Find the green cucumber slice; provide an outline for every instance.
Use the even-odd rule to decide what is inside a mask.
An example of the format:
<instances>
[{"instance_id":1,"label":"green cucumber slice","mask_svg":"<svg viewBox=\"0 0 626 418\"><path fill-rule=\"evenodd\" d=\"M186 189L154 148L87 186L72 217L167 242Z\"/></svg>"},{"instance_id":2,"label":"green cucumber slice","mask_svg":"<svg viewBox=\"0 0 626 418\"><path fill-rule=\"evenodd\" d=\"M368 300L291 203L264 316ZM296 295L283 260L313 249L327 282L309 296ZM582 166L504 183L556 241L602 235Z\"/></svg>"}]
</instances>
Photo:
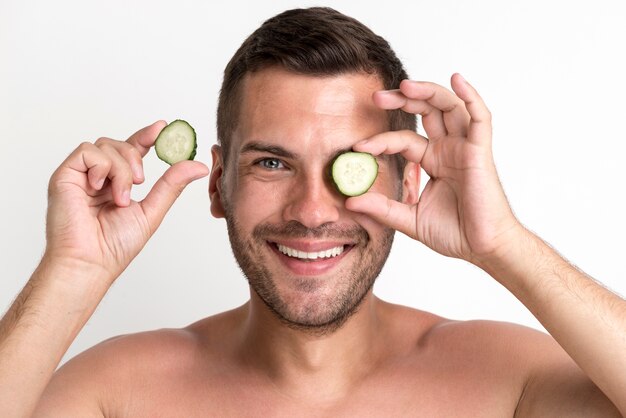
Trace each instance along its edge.
<instances>
[{"instance_id":1,"label":"green cucumber slice","mask_svg":"<svg viewBox=\"0 0 626 418\"><path fill-rule=\"evenodd\" d=\"M347 196L357 196L366 193L374 182L378 173L378 164L374 156L368 153L358 152L346 152L339 155L334 161L332 165L332 178L338 190L343 194Z\"/></svg>"},{"instance_id":2,"label":"green cucumber slice","mask_svg":"<svg viewBox=\"0 0 626 418\"><path fill-rule=\"evenodd\" d=\"M184 160L193 160L196 154L197 143L195 130L187 121L178 119L172 122L162 129L157 138L155 144L155 148L158 158L171 165Z\"/></svg>"}]
</instances>

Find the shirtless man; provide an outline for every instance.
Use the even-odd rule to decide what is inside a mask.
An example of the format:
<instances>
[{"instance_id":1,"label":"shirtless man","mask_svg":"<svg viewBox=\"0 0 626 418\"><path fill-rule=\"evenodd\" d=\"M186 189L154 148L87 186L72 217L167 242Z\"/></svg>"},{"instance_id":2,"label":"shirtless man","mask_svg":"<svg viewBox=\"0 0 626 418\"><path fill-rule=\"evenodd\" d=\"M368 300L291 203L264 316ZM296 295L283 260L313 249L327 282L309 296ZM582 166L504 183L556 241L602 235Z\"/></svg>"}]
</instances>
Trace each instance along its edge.
<instances>
[{"instance_id":1,"label":"shirtless man","mask_svg":"<svg viewBox=\"0 0 626 418\"><path fill-rule=\"evenodd\" d=\"M166 171L142 202L129 199L130 186L143 182L142 160L165 124L162 120L135 133L125 142L104 138L80 145L58 168L50 180L46 252L38 268L2 321L0 332L0 409L3 417L120 417L291 416L542 417L602 417L626 415L626 303L569 264L515 219L502 192L492 158L490 113L476 91L458 74L451 76L452 91L431 83L409 81L388 44L357 22L326 8L286 12L268 21L244 43L227 67L218 110L218 137L209 184L212 215L226 218L232 249L251 286L250 299L245 305L177 330L163 330L113 338L81 354L53 373L66 350L114 281L139 252L187 183L208 175L208 168L199 162L180 162ZM379 300L371 290L389 252L395 229L441 253L474 263L507 288L539 319L552 336L516 325L484 321L459 322ZM348 148L376 154L381 172L369 193L348 199L340 195L329 180L328 167L334 156ZM285 247L320 256L312 261L286 255ZM421 114L428 139L415 133L415 114ZM419 196L420 166L432 177ZM332 248L339 255L325 257Z\"/></svg>"}]
</instances>

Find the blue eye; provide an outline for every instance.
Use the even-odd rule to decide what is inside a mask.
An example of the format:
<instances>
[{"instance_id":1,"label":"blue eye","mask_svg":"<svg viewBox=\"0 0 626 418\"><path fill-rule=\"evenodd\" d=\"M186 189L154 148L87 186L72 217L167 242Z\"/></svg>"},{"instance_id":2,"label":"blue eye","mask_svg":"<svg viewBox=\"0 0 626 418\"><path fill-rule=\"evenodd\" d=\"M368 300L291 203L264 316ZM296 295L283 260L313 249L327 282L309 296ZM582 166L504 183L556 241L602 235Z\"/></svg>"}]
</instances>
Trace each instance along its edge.
<instances>
[{"instance_id":1,"label":"blue eye","mask_svg":"<svg viewBox=\"0 0 626 418\"><path fill-rule=\"evenodd\" d=\"M283 164L279 159L275 158L267 158L260 160L258 163L260 166L269 170L276 170L284 168Z\"/></svg>"}]
</instances>

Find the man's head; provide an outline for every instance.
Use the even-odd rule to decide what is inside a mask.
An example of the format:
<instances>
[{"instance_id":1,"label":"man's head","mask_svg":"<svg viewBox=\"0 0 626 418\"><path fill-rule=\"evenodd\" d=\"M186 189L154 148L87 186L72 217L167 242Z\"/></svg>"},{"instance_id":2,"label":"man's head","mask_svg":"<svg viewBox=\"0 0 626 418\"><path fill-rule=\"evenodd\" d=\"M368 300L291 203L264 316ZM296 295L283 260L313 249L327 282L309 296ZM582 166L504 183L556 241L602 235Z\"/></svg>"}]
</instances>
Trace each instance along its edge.
<instances>
[{"instance_id":1,"label":"man's head","mask_svg":"<svg viewBox=\"0 0 626 418\"><path fill-rule=\"evenodd\" d=\"M392 129L415 129L415 116L384 111L376 107L371 97L374 91L397 87L406 74L386 42L358 22L329 9L291 10L269 20L246 40L226 68L218 112L218 133L221 147L214 147L210 190L213 215L226 218L234 254L256 295L282 320L293 326L318 331L335 330L353 313L371 288L387 257L393 240L393 232L365 216L346 210L344 197L333 187L329 172L333 158L339 153L350 149L359 140ZM372 191L397 198L400 182L397 159L380 156L378 177Z\"/></svg>"}]
</instances>

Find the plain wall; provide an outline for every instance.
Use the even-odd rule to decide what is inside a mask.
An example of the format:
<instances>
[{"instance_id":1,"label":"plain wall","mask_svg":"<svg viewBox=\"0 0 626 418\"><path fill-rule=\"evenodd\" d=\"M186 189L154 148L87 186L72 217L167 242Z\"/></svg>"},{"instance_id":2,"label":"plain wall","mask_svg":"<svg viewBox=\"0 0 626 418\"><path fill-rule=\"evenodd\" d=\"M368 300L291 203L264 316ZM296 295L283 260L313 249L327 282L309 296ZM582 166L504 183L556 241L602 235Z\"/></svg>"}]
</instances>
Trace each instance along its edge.
<instances>
[{"instance_id":1,"label":"plain wall","mask_svg":"<svg viewBox=\"0 0 626 418\"><path fill-rule=\"evenodd\" d=\"M448 86L451 73L460 71L481 93L494 116L494 152L501 179L513 208L520 220L581 268L618 293L626 294L624 191L626 65L624 55L626 36L626 14L623 1L482 1L447 1L367 2L354 0L325 3L364 22L390 42L414 79L432 81ZM50 174L80 142L104 136L120 139L157 120L183 118L195 125L199 138L197 159L210 165L210 147L215 141L215 110L223 68L243 39L266 19L285 9L321 4L307 1L232 1L216 4L206 1L1 1L0 6L0 263L0 310L7 309L38 263L45 245L46 190ZM188 186L145 249L119 278L69 350L66 359L110 336L164 327L182 327L201 318L245 303L249 288L232 258L224 221L210 217L207 178ZM511 321L542 329L524 306L484 272L462 261L445 258L398 233L392 254L374 290L381 298L457 319L481 318ZM167 167L152 151L145 159L146 183L133 189L133 198L140 199Z\"/></svg>"}]
</instances>

